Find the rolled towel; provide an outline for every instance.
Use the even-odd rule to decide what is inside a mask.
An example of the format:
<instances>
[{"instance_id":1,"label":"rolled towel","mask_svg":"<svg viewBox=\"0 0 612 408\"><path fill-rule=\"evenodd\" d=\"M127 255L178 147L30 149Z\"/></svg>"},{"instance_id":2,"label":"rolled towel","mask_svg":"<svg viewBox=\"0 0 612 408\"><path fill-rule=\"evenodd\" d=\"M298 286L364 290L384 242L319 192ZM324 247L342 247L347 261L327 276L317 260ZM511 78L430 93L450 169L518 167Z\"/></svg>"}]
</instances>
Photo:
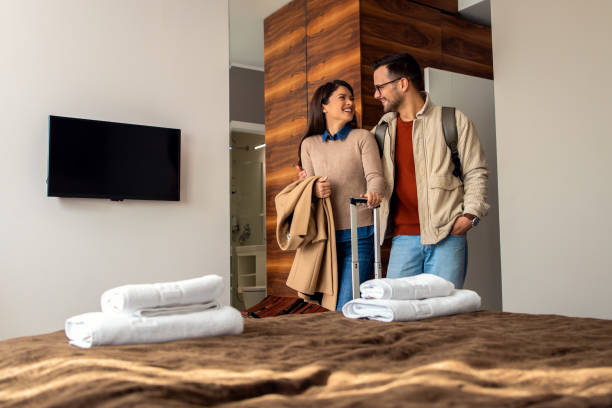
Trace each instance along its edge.
<instances>
[{"instance_id":1,"label":"rolled towel","mask_svg":"<svg viewBox=\"0 0 612 408\"><path fill-rule=\"evenodd\" d=\"M243 319L239 311L229 306L225 306L220 308L191 313L160 316L147 318L117 314L98 312L81 314L67 319L65 325L65 332L70 344L83 348L89 348L93 346L121 345L132 344L159 343L177 340L204 337L238 334L243 332Z\"/></svg>"},{"instance_id":2,"label":"rolled towel","mask_svg":"<svg viewBox=\"0 0 612 408\"><path fill-rule=\"evenodd\" d=\"M481 303L481 297L475 292L470 290L460 289L452 292L449 296L428 298L421 300L368 299L357 299L350 301L343 306L342 311L345 317L352 318L366 318L372 320L377 320L386 322L397 321L409 321L425 319L426 318L473 312L479 310Z\"/></svg>"},{"instance_id":3,"label":"rolled towel","mask_svg":"<svg viewBox=\"0 0 612 408\"><path fill-rule=\"evenodd\" d=\"M221 306L216 302L207 302L209 303L194 304L182 306L158 307L141 309L134 312L133 315L139 317L152 317L170 315L189 313L197 312L212 309L217 309Z\"/></svg>"},{"instance_id":4,"label":"rolled towel","mask_svg":"<svg viewBox=\"0 0 612 408\"><path fill-rule=\"evenodd\" d=\"M447 296L451 294L454 289L454 284L436 275L424 273L408 277L400 278L388 278L368 280L360 285L361 297L365 299L389 299L406 300L423 299L433 297Z\"/></svg>"},{"instance_id":5,"label":"rolled towel","mask_svg":"<svg viewBox=\"0 0 612 408\"><path fill-rule=\"evenodd\" d=\"M217 275L209 275L187 280L173 282L146 284L130 284L108 290L101 295L101 308L103 312L133 314L142 309L146 309L170 306L186 305L198 303L206 303L211 302L221 295L224 288L223 279Z\"/></svg>"}]
</instances>

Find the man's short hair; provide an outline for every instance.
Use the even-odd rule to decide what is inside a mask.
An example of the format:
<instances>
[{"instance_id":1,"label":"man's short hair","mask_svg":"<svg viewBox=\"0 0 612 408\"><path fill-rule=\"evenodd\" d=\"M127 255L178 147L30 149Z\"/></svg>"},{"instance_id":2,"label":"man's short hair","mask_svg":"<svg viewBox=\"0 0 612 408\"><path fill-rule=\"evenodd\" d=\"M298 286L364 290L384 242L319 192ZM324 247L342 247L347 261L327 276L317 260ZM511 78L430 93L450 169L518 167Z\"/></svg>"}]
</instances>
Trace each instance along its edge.
<instances>
[{"instance_id":1,"label":"man's short hair","mask_svg":"<svg viewBox=\"0 0 612 408\"><path fill-rule=\"evenodd\" d=\"M405 77L411 81L418 90L423 90L423 83L421 70L417 61L408 53L402 53L400 54L394 54L385 56L373 62L371 66L373 72L382 66L386 66L389 72L393 75L400 77Z\"/></svg>"}]
</instances>

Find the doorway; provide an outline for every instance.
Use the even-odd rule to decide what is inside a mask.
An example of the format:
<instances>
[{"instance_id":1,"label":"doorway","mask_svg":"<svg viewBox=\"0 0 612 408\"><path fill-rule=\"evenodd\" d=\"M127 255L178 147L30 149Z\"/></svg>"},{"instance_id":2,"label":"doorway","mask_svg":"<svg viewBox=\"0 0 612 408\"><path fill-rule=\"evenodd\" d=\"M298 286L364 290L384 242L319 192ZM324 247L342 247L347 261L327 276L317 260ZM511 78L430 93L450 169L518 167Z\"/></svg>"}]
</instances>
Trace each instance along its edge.
<instances>
[{"instance_id":1,"label":"doorway","mask_svg":"<svg viewBox=\"0 0 612 408\"><path fill-rule=\"evenodd\" d=\"M266 296L265 193L265 142L264 125L240 122L232 122L230 138L230 161L231 165L230 176L231 184L230 189L231 267L231 305L241 310L247 309L261 301Z\"/></svg>"}]
</instances>

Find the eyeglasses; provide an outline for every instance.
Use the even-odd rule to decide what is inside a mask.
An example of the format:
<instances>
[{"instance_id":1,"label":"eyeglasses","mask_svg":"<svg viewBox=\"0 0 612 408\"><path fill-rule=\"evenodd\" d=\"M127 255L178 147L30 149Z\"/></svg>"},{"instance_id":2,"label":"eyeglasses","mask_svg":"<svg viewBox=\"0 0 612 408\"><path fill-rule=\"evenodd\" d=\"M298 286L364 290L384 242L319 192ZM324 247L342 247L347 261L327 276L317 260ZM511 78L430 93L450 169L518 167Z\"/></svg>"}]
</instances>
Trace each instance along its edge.
<instances>
[{"instance_id":1,"label":"eyeglasses","mask_svg":"<svg viewBox=\"0 0 612 408\"><path fill-rule=\"evenodd\" d=\"M399 77L397 78L392 80L384 83L382 84L376 85L375 83L374 87L376 88L376 92L381 93L383 87L387 85L396 81L400 80L403 77Z\"/></svg>"}]
</instances>

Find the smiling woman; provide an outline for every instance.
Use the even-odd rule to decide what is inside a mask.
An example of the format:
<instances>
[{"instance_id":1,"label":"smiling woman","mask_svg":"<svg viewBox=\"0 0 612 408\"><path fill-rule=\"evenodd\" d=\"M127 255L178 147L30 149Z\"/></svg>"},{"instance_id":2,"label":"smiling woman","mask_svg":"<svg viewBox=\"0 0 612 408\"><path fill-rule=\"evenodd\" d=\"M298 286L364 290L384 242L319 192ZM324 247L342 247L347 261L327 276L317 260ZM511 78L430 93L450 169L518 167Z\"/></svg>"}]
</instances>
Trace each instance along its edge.
<instances>
[{"instance_id":1,"label":"smiling woman","mask_svg":"<svg viewBox=\"0 0 612 408\"><path fill-rule=\"evenodd\" d=\"M384 182L378 149L375 140L368 131L357 128L357 122L354 110L354 95L352 86L343 80L335 80L323 84L315 90L309 105L307 130L298 146L298 165L305 170L307 176L318 176L314 190L315 196L321 199L330 197L335 229L337 276L331 276L331 281L337 283L334 301L323 298L323 306L338 310L347 302L352 299L352 271L350 232L350 220L348 205L350 197L366 197L371 208L380 203L384 189ZM373 220L371 211L361 208L359 217L358 232L360 283L371 277L373 270ZM288 284L293 279L290 274ZM290 286L301 292L296 286Z\"/></svg>"}]
</instances>

